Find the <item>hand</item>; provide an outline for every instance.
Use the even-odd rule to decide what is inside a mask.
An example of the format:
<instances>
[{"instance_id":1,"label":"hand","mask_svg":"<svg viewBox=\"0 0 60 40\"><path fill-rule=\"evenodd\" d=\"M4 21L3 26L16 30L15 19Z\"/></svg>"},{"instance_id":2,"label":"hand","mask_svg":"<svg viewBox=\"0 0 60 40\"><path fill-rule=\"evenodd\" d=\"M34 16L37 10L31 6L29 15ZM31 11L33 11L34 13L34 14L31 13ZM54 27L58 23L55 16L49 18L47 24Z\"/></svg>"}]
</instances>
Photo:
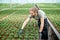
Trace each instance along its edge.
<instances>
[{"instance_id":1,"label":"hand","mask_svg":"<svg viewBox=\"0 0 60 40\"><path fill-rule=\"evenodd\" d=\"M42 31L43 30L39 30L40 34Z\"/></svg>"},{"instance_id":2,"label":"hand","mask_svg":"<svg viewBox=\"0 0 60 40\"><path fill-rule=\"evenodd\" d=\"M22 34L23 30L24 29L20 29L18 33L18 35Z\"/></svg>"},{"instance_id":3,"label":"hand","mask_svg":"<svg viewBox=\"0 0 60 40\"><path fill-rule=\"evenodd\" d=\"M39 39L41 40L42 34L43 33L39 32Z\"/></svg>"}]
</instances>

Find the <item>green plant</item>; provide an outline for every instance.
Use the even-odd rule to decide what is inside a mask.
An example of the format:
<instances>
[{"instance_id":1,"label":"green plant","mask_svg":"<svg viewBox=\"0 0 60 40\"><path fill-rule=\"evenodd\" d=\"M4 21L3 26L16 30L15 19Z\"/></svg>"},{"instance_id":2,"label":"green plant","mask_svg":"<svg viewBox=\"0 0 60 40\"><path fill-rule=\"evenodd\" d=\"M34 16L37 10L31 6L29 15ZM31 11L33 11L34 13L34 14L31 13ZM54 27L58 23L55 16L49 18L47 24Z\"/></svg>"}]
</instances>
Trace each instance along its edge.
<instances>
[{"instance_id":1,"label":"green plant","mask_svg":"<svg viewBox=\"0 0 60 40\"><path fill-rule=\"evenodd\" d=\"M18 38L18 34L15 34L14 37L17 38Z\"/></svg>"},{"instance_id":2,"label":"green plant","mask_svg":"<svg viewBox=\"0 0 60 40\"><path fill-rule=\"evenodd\" d=\"M28 17L29 14L28 14L29 12L28 10L22 10L20 9L18 10L18 8L16 8L16 7L23 8L24 7L24 8L30 8L33 4L24 4L24 5L19 5L19 6L16 6L15 4L12 5L16 6L15 8L12 8L8 10L0 11L0 18L2 18L8 15L9 15L7 18L1 21L0 21L0 34L3 35L3 37L2 36L0 38L2 37L2 40L5 40L6 39L6 40L11 40L11 39L14 40L17 39L17 40L21 40L24 39L24 40L29 40L30 39L30 40L34 40L34 38L37 40L38 40L39 37L39 34L38 34L38 27L34 27L34 22L36 21L33 18L31 22L28 23L24 29L24 33L18 37L18 34L16 34L18 31L21 28L24 21ZM45 4L43 3L43 4L38 4L39 6L46 14L48 18L50 19L51 22L54 24L54 26L56 26L56 28L57 30L60 31L60 21L59 20L60 20L60 9L59 10L60 6L59 6L60 4ZM0 4L1 6L0 7L2 7L2 5L4 6L4 5L6 5L6 4L2 4L2 5ZM43 9L43 8L47 8L47 9ZM7 7L8 5L4 7ZM51 5L54 5L54 6L51 6ZM58 8L58 9L55 9L55 8ZM50 8L52 8L51 10ZM14 14L13 12L15 12ZM10 14L12 14L11 16ZM8 35L8 37L6 35ZM42 6L42 5L44 5ZM25 37L23 38L23 37ZM1 8L0 8L1 9ZM6 30L7 30L7 31ZM6 32L5 31L6 31ZM3 34L4 34L4 35ZM7 38L6 38L7 37ZM30 38L31 38L31 39Z\"/></svg>"}]
</instances>

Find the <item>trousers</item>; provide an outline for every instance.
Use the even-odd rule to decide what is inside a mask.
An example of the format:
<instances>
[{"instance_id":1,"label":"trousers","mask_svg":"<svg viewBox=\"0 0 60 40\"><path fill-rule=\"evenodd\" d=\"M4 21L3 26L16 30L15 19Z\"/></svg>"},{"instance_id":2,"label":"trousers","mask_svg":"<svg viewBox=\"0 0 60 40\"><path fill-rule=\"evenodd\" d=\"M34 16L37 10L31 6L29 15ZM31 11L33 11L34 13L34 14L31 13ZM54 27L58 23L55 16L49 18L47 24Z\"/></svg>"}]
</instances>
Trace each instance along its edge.
<instances>
[{"instance_id":1,"label":"trousers","mask_svg":"<svg viewBox=\"0 0 60 40\"><path fill-rule=\"evenodd\" d=\"M44 25L42 33L41 31L42 34L41 39L48 39L48 23L47 19L48 18L44 19ZM40 31L40 25L41 23L39 18L38 23L38 27Z\"/></svg>"}]
</instances>

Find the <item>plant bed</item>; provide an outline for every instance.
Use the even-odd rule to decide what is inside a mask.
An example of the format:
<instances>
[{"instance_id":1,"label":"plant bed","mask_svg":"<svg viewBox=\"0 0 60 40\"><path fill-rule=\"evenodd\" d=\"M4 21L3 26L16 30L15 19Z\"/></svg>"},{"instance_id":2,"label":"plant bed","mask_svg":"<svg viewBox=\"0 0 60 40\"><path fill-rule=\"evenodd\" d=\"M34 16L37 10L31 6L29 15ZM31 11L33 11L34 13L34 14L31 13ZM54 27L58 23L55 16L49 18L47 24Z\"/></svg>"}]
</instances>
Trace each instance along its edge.
<instances>
[{"instance_id":1,"label":"plant bed","mask_svg":"<svg viewBox=\"0 0 60 40\"><path fill-rule=\"evenodd\" d=\"M24 36L20 35L19 38L22 39L23 37Z\"/></svg>"},{"instance_id":2,"label":"plant bed","mask_svg":"<svg viewBox=\"0 0 60 40\"><path fill-rule=\"evenodd\" d=\"M7 32L8 27L4 29L6 30Z\"/></svg>"},{"instance_id":3,"label":"plant bed","mask_svg":"<svg viewBox=\"0 0 60 40\"><path fill-rule=\"evenodd\" d=\"M13 15L11 15L8 18L7 17L5 21L1 22L3 24L1 25L1 31L4 32L3 29L5 30L6 29L9 35L7 40L9 40L10 39L9 36L13 35L14 34L15 35L12 40L14 39L14 40L18 40L18 38L16 37L16 34L18 31L16 27L18 27L18 29L21 28L23 22L25 18L25 15L27 16L28 13L28 10L18 10L18 12ZM28 25L25 27L23 35L20 35L20 40L24 39L24 40L34 40L35 39L35 40L38 40L38 36L40 36L38 35L38 28L33 26L34 23L31 22L31 23L28 23ZM60 15L60 9L59 12L57 12L58 10L55 9L55 10L50 10L49 8L48 10L43 10L46 11L47 14L49 14L49 15L46 16L49 16L49 18L51 18L51 16L53 17L51 20L54 19L55 20L56 18L54 18L55 15L57 18L58 18L58 21L60 18L57 17L55 14L56 12L58 15ZM31 38L31 36L34 37L34 38ZM28 39L25 38L29 37ZM10 13L10 11L7 12ZM23 14L24 16L21 15ZM56 6L54 5L54 7ZM4 13L6 13L5 11ZM58 23L56 23L58 25ZM9 27L8 29L7 27ZM23 36L25 37L23 38ZM36 36L37 38L35 38ZM4 40L3 38L2 40ZM24 13L27 13L27 14ZM15 22L18 22L18 23ZM49 14L49 13L51 13ZM5 23L7 23L5 24ZM4 26L4 25L6 25ZM58 28L58 29L60 29ZM14 29L12 30L12 29ZM14 33L12 34L12 33ZM34 36L35 35L35 37ZM27 7L28 7L28 6ZM55 10L56 10L56 11ZM24 12L23 11L24 11ZM51 15L50 14L51 14ZM50 15L50 16L49 15ZM54 16L53 16L54 15ZM23 17L24 17L24 18ZM4 24L3 23L4 23ZM19 24L18 23L19 23ZM19 25L19 26L18 26ZM14 27L13 26L14 26ZM16 27L15 27L16 26ZM58 26L57 26L58 27ZM2 28L3 27L3 28ZM12 27L12 28L11 28ZM6 28L7 28L7 29ZM26 29L26 30L25 30ZM35 34L34 34L35 33ZM57 34L58 35L58 34ZM30 36L30 37L29 36ZM31 39L30 38L31 38Z\"/></svg>"},{"instance_id":4,"label":"plant bed","mask_svg":"<svg viewBox=\"0 0 60 40\"><path fill-rule=\"evenodd\" d=\"M15 31L16 30L12 30L10 31L14 33Z\"/></svg>"},{"instance_id":5,"label":"plant bed","mask_svg":"<svg viewBox=\"0 0 60 40\"><path fill-rule=\"evenodd\" d=\"M12 39L13 36L10 35L6 38L11 39Z\"/></svg>"},{"instance_id":6,"label":"plant bed","mask_svg":"<svg viewBox=\"0 0 60 40\"><path fill-rule=\"evenodd\" d=\"M58 10L43 10L46 12L47 16L51 22L52 22L54 26L57 30L59 33L60 31L60 20L59 22L60 18L60 9Z\"/></svg>"},{"instance_id":7,"label":"plant bed","mask_svg":"<svg viewBox=\"0 0 60 40\"><path fill-rule=\"evenodd\" d=\"M2 38L1 34L0 36L0 40Z\"/></svg>"},{"instance_id":8,"label":"plant bed","mask_svg":"<svg viewBox=\"0 0 60 40\"><path fill-rule=\"evenodd\" d=\"M1 35L5 34L3 33L5 32L1 32Z\"/></svg>"},{"instance_id":9,"label":"plant bed","mask_svg":"<svg viewBox=\"0 0 60 40\"><path fill-rule=\"evenodd\" d=\"M14 38L18 38L18 34L16 34L15 33Z\"/></svg>"},{"instance_id":10,"label":"plant bed","mask_svg":"<svg viewBox=\"0 0 60 40\"><path fill-rule=\"evenodd\" d=\"M4 36L3 35L2 40L5 40L6 37Z\"/></svg>"},{"instance_id":11,"label":"plant bed","mask_svg":"<svg viewBox=\"0 0 60 40\"><path fill-rule=\"evenodd\" d=\"M8 36L9 34L10 33L6 32L5 35Z\"/></svg>"},{"instance_id":12,"label":"plant bed","mask_svg":"<svg viewBox=\"0 0 60 40\"><path fill-rule=\"evenodd\" d=\"M56 28L56 29L60 33L60 31L59 28L56 25L59 25L55 22L55 24L53 24L53 22L51 21L51 19L49 19L53 26ZM56 24L56 25L55 25Z\"/></svg>"},{"instance_id":13,"label":"plant bed","mask_svg":"<svg viewBox=\"0 0 60 40\"><path fill-rule=\"evenodd\" d=\"M3 10L5 11L0 11L0 19L4 17L5 17L10 14L14 11L16 10Z\"/></svg>"},{"instance_id":14,"label":"plant bed","mask_svg":"<svg viewBox=\"0 0 60 40\"><path fill-rule=\"evenodd\" d=\"M34 39L34 36L29 36L30 39Z\"/></svg>"},{"instance_id":15,"label":"plant bed","mask_svg":"<svg viewBox=\"0 0 60 40\"><path fill-rule=\"evenodd\" d=\"M5 39L8 40L12 40L9 38Z\"/></svg>"},{"instance_id":16,"label":"plant bed","mask_svg":"<svg viewBox=\"0 0 60 40\"><path fill-rule=\"evenodd\" d=\"M39 39L39 35L38 35L34 38Z\"/></svg>"},{"instance_id":17,"label":"plant bed","mask_svg":"<svg viewBox=\"0 0 60 40\"><path fill-rule=\"evenodd\" d=\"M5 32L10 33L10 31L8 30Z\"/></svg>"},{"instance_id":18,"label":"plant bed","mask_svg":"<svg viewBox=\"0 0 60 40\"><path fill-rule=\"evenodd\" d=\"M1 29L0 32L1 34Z\"/></svg>"},{"instance_id":19,"label":"plant bed","mask_svg":"<svg viewBox=\"0 0 60 40\"><path fill-rule=\"evenodd\" d=\"M14 33L10 33L10 36L14 36Z\"/></svg>"}]
</instances>

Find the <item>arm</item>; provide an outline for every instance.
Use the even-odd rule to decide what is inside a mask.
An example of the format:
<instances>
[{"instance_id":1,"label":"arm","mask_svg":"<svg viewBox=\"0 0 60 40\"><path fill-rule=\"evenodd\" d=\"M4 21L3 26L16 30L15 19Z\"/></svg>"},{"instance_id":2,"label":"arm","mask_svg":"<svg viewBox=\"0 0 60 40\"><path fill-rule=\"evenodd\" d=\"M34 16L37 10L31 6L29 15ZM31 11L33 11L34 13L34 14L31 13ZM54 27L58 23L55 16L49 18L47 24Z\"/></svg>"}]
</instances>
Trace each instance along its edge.
<instances>
[{"instance_id":1,"label":"arm","mask_svg":"<svg viewBox=\"0 0 60 40\"><path fill-rule=\"evenodd\" d=\"M27 18L24 22L21 29L19 30L18 35L22 34L23 30L23 29L26 25L30 19L31 18Z\"/></svg>"},{"instance_id":2,"label":"arm","mask_svg":"<svg viewBox=\"0 0 60 40\"><path fill-rule=\"evenodd\" d=\"M39 32L42 32L43 31L44 23L44 18L43 17L39 19L41 20L40 28Z\"/></svg>"},{"instance_id":3,"label":"arm","mask_svg":"<svg viewBox=\"0 0 60 40\"><path fill-rule=\"evenodd\" d=\"M23 29L27 24L30 19L31 18L27 18L24 22L21 29Z\"/></svg>"}]
</instances>

